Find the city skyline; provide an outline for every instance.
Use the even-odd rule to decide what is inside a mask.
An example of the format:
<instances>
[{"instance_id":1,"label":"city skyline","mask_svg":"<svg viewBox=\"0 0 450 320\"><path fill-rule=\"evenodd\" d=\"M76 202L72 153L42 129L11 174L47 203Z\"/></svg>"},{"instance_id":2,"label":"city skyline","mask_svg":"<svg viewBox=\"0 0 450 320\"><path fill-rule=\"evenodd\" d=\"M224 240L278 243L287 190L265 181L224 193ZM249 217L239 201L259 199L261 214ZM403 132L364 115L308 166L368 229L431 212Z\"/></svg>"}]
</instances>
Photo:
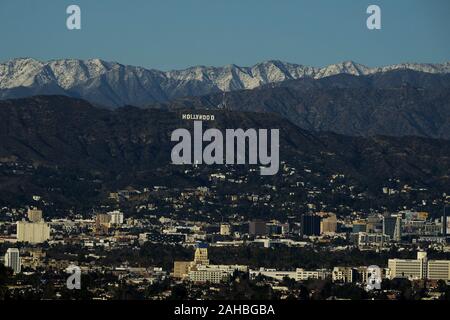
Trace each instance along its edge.
<instances>
[{"instance_id":1,"label":"city skyline","mask_svg":"<svg viewBox=\"0 0 450 320\"><path fill-rule=\"evenodd\" d=\"M141 307L167 317L215 318L261 316L285 320L308 309L322 312L316 301L326 304L333 315L355 313L348 303L369 301L374 311L381 302L391 301L405 318L407 312L429 300L450 302L450 43L448 39L450 4L449 0L194 0L135 0L131 2L116 0L1 0L0 5L0 265L0 303L14 307L37 300L61 307L73 301L93 301L102 309L127 318L132 309L111 302L103 308L97 301L146 300ZM416 301L405 309L397 307L403 301Z\"/></svg>"}]
</instances>

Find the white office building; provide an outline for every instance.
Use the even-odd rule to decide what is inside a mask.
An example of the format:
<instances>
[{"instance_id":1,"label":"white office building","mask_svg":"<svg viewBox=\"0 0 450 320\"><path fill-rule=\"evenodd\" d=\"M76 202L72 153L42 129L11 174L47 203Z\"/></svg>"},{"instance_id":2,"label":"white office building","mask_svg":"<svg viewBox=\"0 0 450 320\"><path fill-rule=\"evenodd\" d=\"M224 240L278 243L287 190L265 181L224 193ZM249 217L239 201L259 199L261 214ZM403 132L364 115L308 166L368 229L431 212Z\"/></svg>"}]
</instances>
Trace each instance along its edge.
<instances>
[{"instance_id":1,"label":"white office building","mask_svg":"<svg viewBox=\"0 0 450 320\"><path fill-rule=\"evenodd\" d=\"M325 270L315 270L311 271L302 269L303 268L298 268L294 271L283 271L272 269L261 268L257 270L250 270L249 273L251 278L253 279L259 275L274 279L281 281L285 278L289 278L298 281L304 281L310 279L325 279L328 274Z\"/></svg>"},{"instance_id":2,"label":"white office building","mask_svg":"<svg viewBox=\"0 0 450 320\"><path fill-rule=\"evenodd\" d=\"M263 276L269 278L270 278L281 281L285 278L296 279L297 275L296 271L282 271L274 269L271 269L261 268L258 270L250 270L249 272L250 278L254 279L258 276Z\"/></svg>"},{"instance_id":3,"label":"white office building","mask_svg":"<svg viewBox=\"0 0 450 320\"><path fill-rule=\"evenodd\" d=\"M204 283L208 282L213 283L219 283L226 280L230 277L237 271L244 272L248 272L248 267L241 265L194 265L190 270L188 274L189 280L195 282L200 283Z\"/></svg>"},{"instance_id":4,"label":"white office building","mask_svg":"<svg viewBox=\"0 0 450 320\"><path fill-rule=\"evenodd\" d=\"M21 261L19 249L15 248L9 248L6 253L4 259L5 260L4 265L7 267L12 268L15 274L20 273L21 271Z\"/></svg>"},{"instance_id":5,"label":"white office building","mask_svg":"<svg viewBox=\"0 0 450 320\"><path fill-rule=\"evenodd\" d=\"M359 247L381 247L386 245L390 243L390 236L388 235L383 234L379 233L375 233L359 232L357 237L357 242Z\"/></svg>"},{"instance_id":6,"label":"white office building","mask_svg":"<svg viewBox=\"0 0 450 320\"><path fill-rule=\"evenodd\" d=\"M428 279L433 280L441 280L450 281L450 260L430 260L428 263Z\"/></svg>"},{"instance_id":7,"label":"white office building","mask_svg":"<svg viewBox=\"0 0 450 320\"><path fill-rule=\"evenodd\" d=\"M296 281L302 281L310 279L324 279L328 276L328 272L327 272L324 270L317 270L311 271L305 270L301 268L297 268L296 271Z\"/></svg>"},{"instance_id":8,"label":"white office building","mask_svg":"<svg viewBox=\"0 0 450 320\"><path fill-rule=\"evenodd\" d=\"M418 252L416 260L408 259L389 259L388 263L390 271L390 278L407 278L411 280L429 279L430 280L441 280L450 281L450 260L428 260L426 252Z\"/></svg>"},{"instance_id":9,"label":"white office building","mask_svg":"<svg viewBox=\"0 0 450 320\"><path fill-rule=\"evenodd\" d=\"M113 211L108 213L109 217L110 215L110 219L109 223L112 225L119 225L123 224L124 220L124 214L120 211Z\"/></svg>"}]
</instances>

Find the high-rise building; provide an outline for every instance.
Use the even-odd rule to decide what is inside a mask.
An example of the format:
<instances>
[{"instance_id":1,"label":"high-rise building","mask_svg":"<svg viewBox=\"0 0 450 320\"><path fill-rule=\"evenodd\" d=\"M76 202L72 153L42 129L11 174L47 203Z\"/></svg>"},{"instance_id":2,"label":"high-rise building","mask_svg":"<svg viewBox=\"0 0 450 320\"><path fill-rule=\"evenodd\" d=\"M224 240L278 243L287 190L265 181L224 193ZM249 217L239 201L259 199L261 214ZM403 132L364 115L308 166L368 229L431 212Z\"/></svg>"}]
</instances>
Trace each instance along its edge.
<instances>
[{"instance_id":1,"label":"high-rise building","mask_svg":"<svg viewBox=\"0 0 450 320\"><path fill-rule=\"evenodd\" d=\"M290 229L289 223L285 223L281 224L281 230L282 228L281 232L284 236L285 235L289 233Z\"/></svg>"},{"instance_id":2,"label":"high-rise building","mask_svg":"<svg viewBox=\"0 0 450 320\"><path fill-rule=\"evenodd\" d=\"M450 281L450 261L448 260L429 260L428 263L428 274L427 278L431 280L441 280Z\"/></svg>"},{"instance_id":3,"label":"high-rise building","mask_svg":"<svg viewBox=\"0 0 450 320\"><path fill-rule=\"evenodd\" d=\"M388 235L392 238L393 238L395 230L396 218L397 217L388 216L384 216L383 219L383 234Z\"/></svg>"},{"instance_id":4,"label":"high-rise building","mask_svg":"<svg viewBox=\"0 0 450 320\"><path fill-rule=\"evenodd\" d=\"M192 261L174 261L174 269L173 276L174 278L183 279L187 277L189 273L190 268L192 264Z\"/></svg>"},{"instance_id":5,"label":"high-rise building","mask_svg":"<svg viewBox=\"0 0 450 320\"><path fill-rule=\"evenodd\" d=\"M397 215L396 226L395 225L394 240L397 241L401 241L402 233L402 219L401 215Z\"/></svg>"},{"instance_id":6,"label":"high-rise building","mask_svg":"<svg viewBox=\"0 0 450 320\"><path fill-rule=\"evenodd\" d=\"M321 233L335 233L337 230L337 218L335 214L329 214L329 215L321 220Z\"/></svg>"},{"instance_id":7,"label":"high-rise building","mask_svg":"<svg viewBox=\"0 0 450 320\"><path fill-rule=\"evenodd\" d=\"M390 271L390 279L397 278L422 279L439 280L450 281L450 260L428 260L426 252L418 252L416 260L398 259L389 259L388 263Z\"/></svg>"},{"instance_id":8,"label":"high-rise building","mask_svg":"<svg viewBox=\"0 0 450 320\"><path fill-rule=\"evenodd\" d=\"M173 276L174 278L185 279L187 278L192 270L197 270L199 266L209 266L208 251L208 245L204 243L198 243L194 255L194 261L174 261L174 269Z\"/></svg>"},{"instance_id":9,"label":"high-rise building","mask_svg":"<svg viewBox=\"0 0 450 320\"><path fill-rule=\"evenodd\" d=\"M427 276L428 263L427 256L426 252L418 251L416 260L408 259L388 259L388 267L390 271L390 278L407 278L412 280L425 279Z\"/></svg>"},{"instance_id":10,"label":"high-rise building","mask_svg":"<svg viewBox=\"0 0 450 320\"><path fill-rule=\"evenodd\" d=\"M6 253L4 259L4 265L9 268L13 269L14 273L16 274L21 272L21 261L19 249L15 248L9 248Z\"/></svg>"},{"instance_id":11,"label":"high-rise building","mask_svg":"<svg viewBox=\"0 0 450 320\"><path fill-rule=\"evenodd\" d=\"M36 222L18 221L17 224L17 240L20 242L27 242L33 244L42 243L50 239L50 228L48 224L41 220L40 222Z\"/></svg>"},{"instance_id":12,"label":"high-rise building","mask_svg":"<svg viewBox=\"0 0 450 320\"><path fill-rule=\"evenodd\" d=\"M367 232L367 222L362 220L358 220L360 221L355 221L352 225L352 233L356 233L365 232L363 233Z\"/></svg>"},{"instance_id":13,"label":"high-rise building","mask_svg":"<svg viewBox=\"0 0 450 320\"><path fill-rule=\"evenodd\" d=\"M381 219L377 216L369 216L367 219L367 224L366 231L369 233L381 233L382 231L382 223Z\"/></svg>"},{"instance_id":14,"label":"high-rise building","mask_svg":"<svg viewBox=\"0 0 450 320\"><path fill-rule=\"evenodd\" d=\"M112 225L119 225L123 224L124 220L124 214L120 211L116 210L116 211L109 212L108 216L109 215L110 216L109 223Z\"/></svg>"},{"instance_id":15,"label":"high-rise building","mask_svg":"<svg viewBox=\"0 0 450 320\"><path fill-rule=\"evenodd\" d=\"M30 209L32 208L28 209L28 214L27 214L29 222L39 222L43 220L43 217L42 210L36 209Z\"/></svg>"},{"instance_id":16,"label":"high-rise building","mask_svg":"<svg viewBox=\"0 0 450 320\"><path fill-rule=\"evenodd\" d=\"M423 279L424 274L423 267L422 263L418 260L394 259L389 259L388 263L388 267L390 271L390 275L391 279L396 278L421 279Z\"/></svg>"},{"instance_id":17,"label":"high-rise building","mask_svg":"<svg viewBox=\"0 0 450 320\"><path fill-rule=\"evenodd\" d=\"M204 243L199 243L197 246L197 247L194 254L194 263L196 264L207 265L209 264L208 253L208 245Z\"/></svg>"},{"instance_id":18,"label":"high-rise building","mask_svg":"<svg viewBox=\"0 0 450 320\"><path fill-rule=\"evenodd\" d=\"M227 236L229 236L231 233L231 228L230 224L224 224L224 223L220 225L220 235Z\"/></svg>"},{"instance_id":19,"label":"high-rise building","mask_svg":"<svg viewBox=\"0 0 450 320\"><path fill-rule=\"evenodd\" d=\"M384 216L383 219L383 234L388 235L395 241L400 241L401 239L401 234L402 222L401 215L396 215L394 216Z\"/></svg>"},{"instance_id":20,"label":"high-rise building","mask_svg":"<svg viewBox=\"0 0 450 320\"><path fill-rule=\"evenodd\" d=\"M267 229L267 234L270 235L281 235L282 233L282 226L278 223L269 223L266 225Z\"/></svg>"},{"instance_id":21,"label":"high-rise building","mask_svg":"<svg viewBox=\"0 0 450 320\"><path fill-rule=\"evenodd\" d=\"M111 220L111 216L108 214L98 214L96 215L95 224L95 232L98 234L107 234L109 229L109 225Z\"/></svg>"},{"instance_id":22,"label":"high-rise building","mask_svg":"<svg viewBox=\"0 0 450 320\"><path fill-rule=\"evenodd\" d=\"M257 220L253 221L252 220L249 224L249 233L250 235L259 236L263 236L267 235L267 226L266 222Z\"/></svg>"},{"instance_id":23,"label":"high-rise building","mask_svg":"<svg viewBox=\"0 0 450 320\"><path fill-rule=\"evenodd\" d=\"M447 236L448 228L448 218L450 214L450 207L446 206L444 209L442 219L442 234L445 238Z\"/></svg>"},{"instance_id":24,"label":"high-rise building","mask_svg":"<svg viewBox=\"0 0 450 320\"><path fill-rule=\"evenodd\" d=\"M321 219L319 216L313 215L302 215L301 218L301 235L304 236L316 236L320 235L320 229Z\"/></svg>"},{"instance_id":25,"label":"high-rise building","mask_svg":"<svg viewBox=\"0 0 450 320\"><path fill-rule=\"evenodd\" d=\"M109 224L111 220L111 216L107 214L97 214L96 217L96 224Z\"/></svg>"},{"instance_id":26,"label":"high-rise building","mask_svg":"<svg viewBox=\"0 0 450 320\"><path fill-rule=\"evenodd\" d=\"M208 245L204 243L199 243L194 254L194 261L174 261L174 268L173 277L180 279L187 279L194 282L205 283L205 282L218 283L230 277L235 271L248 272L248 267L241 265L213 265L209 264L208 255L208 250L207 252Z\"/></svg>"}]
</instances>

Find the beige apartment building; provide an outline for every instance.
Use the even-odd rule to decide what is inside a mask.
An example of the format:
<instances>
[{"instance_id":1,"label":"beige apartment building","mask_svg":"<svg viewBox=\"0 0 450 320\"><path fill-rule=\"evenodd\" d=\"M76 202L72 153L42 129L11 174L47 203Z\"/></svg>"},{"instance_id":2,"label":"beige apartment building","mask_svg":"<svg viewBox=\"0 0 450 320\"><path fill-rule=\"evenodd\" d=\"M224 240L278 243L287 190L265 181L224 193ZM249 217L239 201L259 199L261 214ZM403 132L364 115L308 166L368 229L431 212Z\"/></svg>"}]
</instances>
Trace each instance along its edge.
<instances>
[{"instance_id":1,"label":"beige apartment building","mask_svg":"<svg viewBox=\"0 0 450 320\"><path fill-rule=\"evenodd\" d=\"M337 231L337 218L335 214L329 214L329 215L321 220L321 234L334 233Z\"/></svg>"},{"instance_id":2,"label":"beige apartment building","mask_svg":"<svg viewBox=\"0 0 450 320\"><path fill-rule=\"evenodd\" d=\"M28 214L27 212L28 220L31 222L39 222L43 220L43 215L42 210L36 209L30 209L32 208L28 209Z\"/></svg>"},{"instance_id":3,"label":"beige apartment building","mask_svg":"<svg viewBox=\"0 0 450 320\"><path fill-rule=\"evenodd\" d=\"M17 221L17 242L26 242L34 244L42 243L50 239L50 228L48 224L43 221L37 222Z\"/></svg>"},{"instance_id":4,"label":"beige apartment building","mask_svg":"<svg viewBox=\"0 0 450 320\"><path fill-rule=\"evenodd\" d=\"M208 282L215 283L219 283L232 275L236 271L248 272L248 266L234 265L209 265L208 250L206 246L200 246L196 248L193 261L174 261L174 268L173 277L181 280L187 279L190 281L204 283Z\"/></svg>"}]
</instances>

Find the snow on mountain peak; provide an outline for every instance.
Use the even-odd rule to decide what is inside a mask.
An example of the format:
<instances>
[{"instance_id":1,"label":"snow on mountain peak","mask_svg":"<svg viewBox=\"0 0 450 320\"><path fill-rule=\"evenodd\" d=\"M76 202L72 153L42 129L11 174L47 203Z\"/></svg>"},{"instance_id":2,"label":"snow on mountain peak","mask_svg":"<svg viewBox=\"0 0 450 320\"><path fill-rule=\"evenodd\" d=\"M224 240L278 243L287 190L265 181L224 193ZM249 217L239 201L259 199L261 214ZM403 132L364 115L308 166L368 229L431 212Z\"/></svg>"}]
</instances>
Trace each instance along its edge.
<instances>
[{"instance_id":1,"label":"snow on mountain peak","mask_svg":"<svg viewBox=\"0 0 450 320\"><path fill-rule=\"evenodd\" d=\"M140 67L122 65L114 62L108 62L98 59L83 60L71 59L52 60L47 62L43 62L30 58L18 58L0 64L0 98L10 97L6 91L17 88L30 88L34 92L40 93L40 87L44 93L48 93L49 88L59 88L57 92L71 91L98 103L109 103L113 105L119 105L125 103L135 103L138 96L138 102L153 101L162 101L175 97L191 95L207 94L214 90L228 91L246 89L252 89L267 84L308 77L318 79L339 74L348 74L358 76L403 69L432 73L450 73L450 62L439 64L430 64L408 63L372 68L351 61L347 61L322 67L313 67L288 63L277 60L270 60L259 63L251 67L241 67L233 64L222 67L195 66L184 70L166 71L151 70Z\"/></svg>"}]
</instances>

